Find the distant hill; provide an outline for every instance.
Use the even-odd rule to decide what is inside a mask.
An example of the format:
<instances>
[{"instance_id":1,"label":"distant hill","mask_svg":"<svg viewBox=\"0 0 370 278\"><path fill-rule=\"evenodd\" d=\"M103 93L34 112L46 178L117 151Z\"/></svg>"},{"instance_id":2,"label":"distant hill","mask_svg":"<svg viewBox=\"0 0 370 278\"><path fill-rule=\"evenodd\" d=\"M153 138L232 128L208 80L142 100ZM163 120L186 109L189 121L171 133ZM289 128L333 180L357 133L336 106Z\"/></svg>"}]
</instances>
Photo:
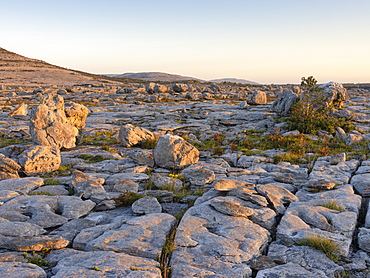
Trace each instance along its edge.
<instances>
[{"instance_id":1,"label":"distant hill","mask_svg":"<svg viewBox=\"0 0 370 278\"><path fill-rule=\"evenodd\" d=\"M127 78L138 79L148 81L161 81L174 82L178 81L195 80L202 82L206 82L205 81L197 78L172 74L165 73L161 72L142 72L138 73L134 73L114 74L108 74L107 76L119 78Z\"/></svg>"},{"instance_id":2,"label":"distant hill","mask_svg":"<svg viewBox=\"0 0 370 278\"><path fill-rule=\"evenodd\" d=\"M243 79L231 78L223 78L221 79L214 79L209 81L212 82L216 83L229 82L234 83L247 84L252 84L256 85L260 84L252 81L251 81Z\"/></svg>"},{"instance_id":3,"label":"distant hill","mask_svg":"<svg viewBox=\"0 0 370 278\"><path fill-rule=\"evenodd\" d=\"M0 49L0 85L25 86L44 86L55 85L64 86L80 84L90 84L97 85L110 83L115 84L119 84L109 77L91 74L79 71L71 70L50 64L40 60L28 58L1 48Z\"/></svg>"}]
</instances>

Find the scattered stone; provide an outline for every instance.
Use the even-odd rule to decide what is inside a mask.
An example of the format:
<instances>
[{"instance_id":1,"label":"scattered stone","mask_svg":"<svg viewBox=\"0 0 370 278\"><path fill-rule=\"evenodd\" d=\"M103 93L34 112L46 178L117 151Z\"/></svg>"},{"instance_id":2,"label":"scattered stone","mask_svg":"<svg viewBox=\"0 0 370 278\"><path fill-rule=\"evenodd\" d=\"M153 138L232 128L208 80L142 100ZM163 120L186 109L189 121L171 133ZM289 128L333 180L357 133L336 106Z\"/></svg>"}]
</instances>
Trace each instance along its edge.
<instances>
[{"instance_id":1,"label":"scattered stone","mask_svg":"<svg viewBox=\"0 0 370 278\"><path fill-rule=\"evenodd\" d=\"M121 127L119 133L119 138L121 145L125 146L126 147L131 147L139 144L149 140L153 140L156 138L155 137L152 132L146 129L140 127L136 127L131 124L125 124L127 125Z\"/></svg>"},{"instance_id":2,"label":"scattered stone","mask_svg":"<svg viewBox=\"0 0 370 278\"><path fill-rule=\"evenodd\" d=\"M157 199L158 198L148 196L144 196L146 197L141 198L133 203L132 205L132 209L134 213L139 214L162 213L162 208L160 204Z\"/></svg>"},{"instance_id":3,"label":"scattered stone","mask_svg":"<svg viewBox=\"0 0 370 278\"><path fill-rule=\"evenodd\" d=\"M0 153L0 180L11 179L15 178L19 178L19 176L18 172L21 168L21 166L13 160Z\"/></svg>"},{"instance_id":4,"label":"scattered stone","mask_svg":"<svg viewBox=\"0 0 370 278\"><path fill-rule=\"evenodd\" d=\"M267 99L266 92L262 91L257 91L251 95L248 100L248 104L255 105L262 105L267 103Z\"/></svg>"},{"instance_id":5,"label":"scattered stone","mask_svg":"<svg viewBox=\"0 0 370 278\"><path fill-rule=\"evenodd\" d=\"M53 249L61 249L66 247L69 243L69 241L60 236L52 235L39 235L39 236L15 238L15 239L8 241L1 247L12 250L25 252L32 251L43 251Z\"/></svg>"},{"instance_id":6,"label":"scattered stone","mask_svg":"<svg viewBox=\"0 0 370 278\"><path fill-rule=\"evenodd\" d=\"M154 159L157 166L169 169L177 169L184 166L191 164L197 163L199 159L199 151L193 146L187 142L182 138L178 136L168 134L160 137L156 146L154 149L153 154Z\"/></svg>"},{"instance_id":7,"label":"scattered stone","mask_svg":"<svg viewBox=\"0 0 370 278\"><path fill-rule=\"evenodd\" d=\"M23 102L17 106L14 110L10 112L8 116L10 117L17 116L26 116L28 113L28 105L25 103Z\"/></svg>"},{"instance_id":8,"label":"scattered stone","mask_svg":"<svg viewBox=\"0 0 370 278\"><path fill-rule=\"evenodd\" d=\"M251 216L254 212L254 211L246 206L243 206L242 202L240 199L233 197L217 197L219 198L215 198L211 201L210 205L218 211L227 215L229 215L239 217L247 217Z\"/></svg>"},{"instance_id":9,"label":"scattered stone","mask_svg":"<svg viewBox=\"0 0 370 278\"><path fill-rule=\"evenodd\" d=\"M22 277L33 278L45 278L48 276L47 275L44 270L40 267L34 264L29 263L9 262L0 262L0 276L10 278L18 278Z\"/></svg>"},{"instance_id":10,"label":"scattered stone","mask_svg":"<svg viewBox=\"0 0 370 278\"><path fill-rule=\"evenodd\" d=\"M293 104L297 103L299 100L299 95L290 90L286 90L282 92L282 93L272 104L270 109L280 115L284 116L288 115Z\"/></svg>"}]
</instances>

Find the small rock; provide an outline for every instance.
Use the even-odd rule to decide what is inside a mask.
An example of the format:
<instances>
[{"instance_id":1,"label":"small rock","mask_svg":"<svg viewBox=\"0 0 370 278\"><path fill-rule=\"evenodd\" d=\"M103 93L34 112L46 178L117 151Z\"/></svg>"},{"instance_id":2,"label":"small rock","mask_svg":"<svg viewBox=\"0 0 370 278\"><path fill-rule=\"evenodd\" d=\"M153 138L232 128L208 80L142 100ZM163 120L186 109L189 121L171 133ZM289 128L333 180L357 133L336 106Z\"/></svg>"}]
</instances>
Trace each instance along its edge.
<instances>
[{"instance_id":1,"label":"small rock","mask_svg":"<svg viewBox=\"0 0 370 278\"><path fill-rule=\"evenodd\" d=\"M162 208L160 204L157 199L158 198L147 196L144 197L136 201L132 204L132 209L134 213L139 214L143 214L160 213L162 212Z\"/></svg>"}]
</instances>

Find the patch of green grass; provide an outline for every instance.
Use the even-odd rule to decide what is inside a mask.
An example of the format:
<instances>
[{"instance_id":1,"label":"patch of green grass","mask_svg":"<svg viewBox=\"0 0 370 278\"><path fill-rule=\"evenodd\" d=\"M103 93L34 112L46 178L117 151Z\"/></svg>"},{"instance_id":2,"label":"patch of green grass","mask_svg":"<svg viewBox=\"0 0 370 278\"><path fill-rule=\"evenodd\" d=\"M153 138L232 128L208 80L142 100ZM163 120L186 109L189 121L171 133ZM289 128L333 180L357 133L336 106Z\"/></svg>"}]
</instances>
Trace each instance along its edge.
<instances>
[{"instance_id":1,"label":"patch of green grass","mask_svg":"<svg viewBox=\"0 0 370 278\"><path fill-rule=\"evenodd\" d=\"M93 156L95 155L83 154L81 154L75 157L80 158L86 161L84 162L87 163L93 163L100 162L106 160L111 160L111 158L105 158L101 155L97 155Z\"/></svg>"},{"instance_id":2,"label":"patch of green grass","mask_svg":"<svg viewBox=\"0 0 370 278\"><path fill-rule=\"evenodd\" d=\"M103 150L107 151L111 153L117 153L117 151L109 146L110 145L104 145L100 148Z\"/></svg>"},{"instance_id":3,"label":"patch of green grass","mask_svg":"<svg viewBox=\"0 0 370 278\"><path fill-rule=\"evenodd\" d=\"M340 205L337 201L333 200L328 200L330 201L327 201L322 204L320 204L320 206L333 210L335 210L339 212L344 212L345 210L342 205Z\"/></svg>"},{"instance_id":4,"label":"patch of green grass","mask_svg":"<svg viewBox=\"0 0 370 278\"><path fill-rule=\"evenodd\" d=\"M148 139L140 143L141 148L146 149L154 149L157 144L158 140L158 137L157 139L156 137L152 139Z\"/></svg>"},{"instance_id":5,"label":"patch of green grass","mask_svg":"<svg viewBox=\"0 0 370 278\"><path fill-rule=\"evenodd\" d=\"M72 174L71 167L72 169L72 165L60 165L60 166L57 170L46 174L40 177L45 178L49 178L57 176L68 176Z\"/></svg>"},{"instance_id":6,"label":"patch of green grass","mask_svg":"<svg viewBox=\"0 0 370 278\"><path fill-rule=\"evenodd\" d=\"M97 146L111 145L118 144L119 142L119 140L115 137L114 137L116 133L115 132L105 131L103 132L98 132L93 135L92 135L82 138L81 142L82 144L91 145L99 145Z\"/></svg>"},{"instance_id":7,"label":"patch of green grass","mask_svg":"<svg viewBox=\"0 0 370 278\"><path fill-rule=\"evenodd\" d=\"M56 195L49 192L44 191L40 191L38 192L32 192L28 194L31 195L43 195L50 196L54 196Z\"/></svg>"},{"instance_id":8,"label":"patch of green grass","mask_svg":"<svg viewBox=\"0 0 370 278\"><path fill-rule=\"evenodd\" d=\"M44 251L38 252L33 251L31 252L23 252L23 255L26 260L27 258L27 262L33 264L37 265L41 267L45 267L50 266L50 262L43 259L47 256L50 249L45 249Z\"/></svg>"},{"instance_id":9,"label":"patch of green grass","mask_svg":"<svg viewBox=\"0 0 370 278\"><path fill-rule=\"evenodd\" d=\"M44 181L44 185L58 185L61 183L57 180L53 179L45 179Z\"/></svg>"},{"instance_id":10,"label":"patch of green grass","mask_svg":"<svg viewBox=\"0 0 370 278\"><path fill-rule=\"evenodd\" d=\"M126 192L121 194L116 198L111 198L116 202L117 206L121 206L126 207L131 206L134 202L143 197L143 195L131 192Z\"/></svg>"},{"instance_id":11,"label":"patch of green grass","mask_svg":"<svg viewBox=\"0 0 370 278\"><path fill-rule=\"evenodd\" d=\"M339 246L337 243L330 239L317 235L313 235L301 240L300 240L297 244L301 246L308 246L313 248L322 252L330 259L336 262L339 258Z\"/></svg>"},{"instance_id":12,"label":"patch of green grass","mask_svg":"<svg viewBox=\"0 0 370 278\"><path fill-rule=\"evenodd\" d=\"M7 138L7 135L3 133L0 133L0 148L7 147L5 146L15 145L19 144L24 145L28 144L31 141L29 140L20 139L14 138Z\"/></svg>"}]
</instances>

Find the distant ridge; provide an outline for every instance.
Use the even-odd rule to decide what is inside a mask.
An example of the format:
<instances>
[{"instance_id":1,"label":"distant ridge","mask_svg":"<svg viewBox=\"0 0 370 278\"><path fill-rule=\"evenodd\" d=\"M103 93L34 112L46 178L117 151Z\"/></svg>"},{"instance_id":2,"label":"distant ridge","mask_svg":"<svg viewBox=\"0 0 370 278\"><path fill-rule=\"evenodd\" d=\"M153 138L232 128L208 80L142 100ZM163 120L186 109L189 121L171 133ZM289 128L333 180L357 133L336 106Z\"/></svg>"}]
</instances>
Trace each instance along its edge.
<instances>
[{"instance_id":1,"label":"distant ridge","mask_svg":"<svg viewBox=\"0 0 370 278\"><path fill-rule=\"evenodd\" d=\"M214 79L209 81L211 82L218 83L227 82L243 84L249 84L258 85L259 83L243 79L231 78L223 78L219 79Z\"/></svg>"},{"instance_id":2,"label":"distant ridge","mask_svg":"<svg viewBox=\"0 0 370 278\"><path fill-rule=\"evenodd\" d=\"M33 59L14 53L0 47L0 85L21 86L48 86L53 85L66 86L82 84L89 84L98 85L110 83L111 84L120 84L115 81L122 82L121 80L112 80L110 77L92 74L80 71L72 70L50 64L41 60Z\"/></svg>"},{"instance_id":3,"label":"distant ridge","mask_svg":"<svg viewBox=\"0 0 370 278\"><path fill-rule=\"evenodd\" d=\"M179 81L196 80L201 82L205 82L207 81L203 80L197 78L166 73L160 72L141 72L137 73L133 73L115 74L108 74L107 76L118 78L127 78L138 79L148 81L163 81L172 82Z\"/></svg>"}]
</instances>

